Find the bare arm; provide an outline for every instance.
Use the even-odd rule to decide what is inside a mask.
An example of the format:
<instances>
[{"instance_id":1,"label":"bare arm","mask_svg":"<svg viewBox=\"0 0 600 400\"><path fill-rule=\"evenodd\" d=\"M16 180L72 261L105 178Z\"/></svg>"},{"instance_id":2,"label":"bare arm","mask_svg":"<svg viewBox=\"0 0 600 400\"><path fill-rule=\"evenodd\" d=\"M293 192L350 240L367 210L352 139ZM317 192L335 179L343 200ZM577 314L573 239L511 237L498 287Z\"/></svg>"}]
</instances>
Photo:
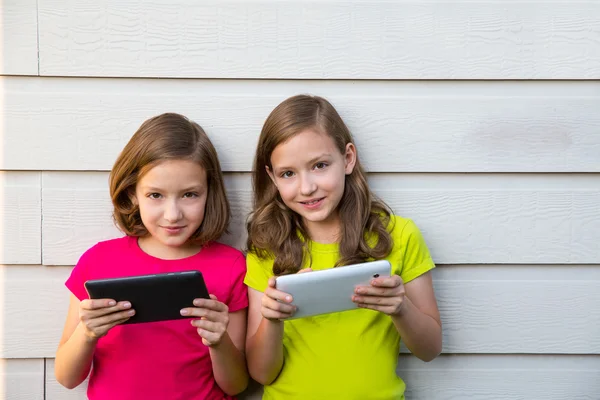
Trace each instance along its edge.
<instances>
[{"instance_id":1,"label":"bare arm","mask_svg":"<svg viewBox=\"0 0 600 400\"><path fill-rule=\"evenodd\" d=\"M404 285L406 293L403 306L397 315L392 316L392 320L396 328L400 334L408 349L416 356L424 361L430 361L437 357L441 352L442 348L442 326L440 316L436 301L432 283L431 275L429 272L411 281Z\"/></svg>"},{"instance_id":2,"label":"bare arm","mask_svg":"<svg viewBox=\"0 0 600 400\"><path fill-rule=\"evenodd\" d=\"M81 302L73 295L71 295L69 308L63 332L56 355L55 366L55 376L58 382L70 389L75 388L85 380L90 371L94 352L98 339L106 334L110 328L125 321L131 316L126 314L132 310L128 310L129 307L125 307L123 302L110 307L111 300L107 299L99 300L85 300Z\"/></svg>"},{"instance_id":3,"label":"bare arm","mask_svg":"<svg viewBox=\"0 0 600 400\"><path fill-rule=\"evenodd\" d=\"M360 307L377 310L389 314L397 330L410 351L423 361L431 361L441 353L442 347L442 333L441 322L432 283L431 274L428 272L404 285L400 277L396 275L391 277L374 279L371 286L364 286L357 288L356 295L353 299Z\"/></svg>"},{"instance_id":4,"label":"bare arm","mask_svg":"<svg viewBox=\"0 0 600 400\"><path fill-rule=\"evenodd\" d=\"M218 345L209 347L213 371L215 379L220 388L227 394L231 396L238 394L247 388L249 380L244 352L245 341L246 337L247 309L243 309L229 314L229 321L227 332L223 337Z\"/></svg>"},{"instance_id":5,"label":"bare arm","mask_svg":"<svg viewBox=\"0 0 600 400\"><path fill-rule=\"evenodd\" d=\"M282 370L284 361L283 350L283 342L284 324L282 320L291 316L296 311L296 307L292 304L293 299L290 295L275 288L276 284L275 278L271 276L264 294L254 289L249 288L249 308L247 348L248 365L251 376L258 382L264 385L272 384ZM311 272L310 268L299 271L299 273Z\"/></svg>"},{"instance_id":6,"label":"bare arm","mask_svg":"<svg viewBox=\"0 0 600 400\"><path fill-rule=\"evenodd\" d=\"M182 309L181 314L195 318L190 323L197 328L198 335L202 338L203 344L209 347L213 371L215 379L220 388L228 395L233 396L245 390L249 381L244 352L244 345L246 334L246 321L247 313L245 309L230 313L227 305L219 301L212 293L209 299L198 298L193 301L194 307Z\"/></svg>"}]
</instances>

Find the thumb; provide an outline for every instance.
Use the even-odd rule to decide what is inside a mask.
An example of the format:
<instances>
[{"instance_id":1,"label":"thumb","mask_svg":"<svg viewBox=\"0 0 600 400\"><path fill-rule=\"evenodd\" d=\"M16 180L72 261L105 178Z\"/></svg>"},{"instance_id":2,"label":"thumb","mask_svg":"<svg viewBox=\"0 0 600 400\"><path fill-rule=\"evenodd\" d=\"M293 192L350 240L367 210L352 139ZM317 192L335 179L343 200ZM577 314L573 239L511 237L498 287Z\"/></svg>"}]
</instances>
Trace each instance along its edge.
<instances>
[{"instance_id":1,"label":"thumb","mask_svg":"<svg viewBox=\"0 0 600 400\"><path fill-rule=\"evenodd\" d=\"M218 301L217 297L213 294L209 294L209 296L212 300L216 300Z\"/></svg>"},{"instance_id":2,"label":"thumb","mask_svg":"<svg viewBox=\"0 0 600 400\"><path fill-rule=\"evenodd\" d=\"M312 268L306 268L302 269L299 272L298 270L298 274L309 272L312 272Z\"/></svg>"}]
</instances>

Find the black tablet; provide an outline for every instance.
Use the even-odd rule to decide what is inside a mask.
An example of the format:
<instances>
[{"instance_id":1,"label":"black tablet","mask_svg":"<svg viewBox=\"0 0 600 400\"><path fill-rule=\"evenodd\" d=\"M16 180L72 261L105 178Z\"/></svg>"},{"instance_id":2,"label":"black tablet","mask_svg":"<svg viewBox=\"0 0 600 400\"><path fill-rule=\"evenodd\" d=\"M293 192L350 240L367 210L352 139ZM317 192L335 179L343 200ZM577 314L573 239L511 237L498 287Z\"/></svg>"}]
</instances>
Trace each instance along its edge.
<instances>
[{"instance_id":1,"label":"black tablet","mask_svg":"<svg viewBox=\"0 0 600 400\"><path fill-rule=\"evenodd\" d=\"M136 313L123 324L161 321L188 318L181 315L180 309L193 306L193 300L197 298L210 298L202 274L198 271L185 271L181 272L168 273L86 281L85 287L91 299L112 299L118 302L123 301L129 301Z\"/></svg>"}]
</instances>

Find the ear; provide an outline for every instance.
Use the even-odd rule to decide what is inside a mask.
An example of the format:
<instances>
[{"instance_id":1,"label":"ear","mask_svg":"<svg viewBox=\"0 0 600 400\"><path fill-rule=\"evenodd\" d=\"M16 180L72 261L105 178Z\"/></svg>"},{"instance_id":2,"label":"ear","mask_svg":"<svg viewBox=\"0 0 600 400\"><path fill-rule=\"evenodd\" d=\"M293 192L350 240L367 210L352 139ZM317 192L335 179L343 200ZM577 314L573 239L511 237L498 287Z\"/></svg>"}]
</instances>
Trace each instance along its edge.
<instances>
[{"instance_id":1,"label":"ear","mask_svg":"<svg viewBox=\"0 0 600 400\"><path fill-rule=\"evenodd\" d=\"M350 175L352 173L357 161L357 154L355 145L352 143L348 143L346 146L346 151L344 156L345 160L345 173L346 175Z\"/></svg>"},{"instance_id":2,"label":"ear","mask_svg":"<svg viewBox=\"0 0 600 400\"><path fill-rule=\"evenodd\" d=\"M268 175L272 181L275 186L277 186L277 184L275 180L275 177L272 171L270 170L269 166L265 165L265 169Z\"/></svg>"}]
</instances>

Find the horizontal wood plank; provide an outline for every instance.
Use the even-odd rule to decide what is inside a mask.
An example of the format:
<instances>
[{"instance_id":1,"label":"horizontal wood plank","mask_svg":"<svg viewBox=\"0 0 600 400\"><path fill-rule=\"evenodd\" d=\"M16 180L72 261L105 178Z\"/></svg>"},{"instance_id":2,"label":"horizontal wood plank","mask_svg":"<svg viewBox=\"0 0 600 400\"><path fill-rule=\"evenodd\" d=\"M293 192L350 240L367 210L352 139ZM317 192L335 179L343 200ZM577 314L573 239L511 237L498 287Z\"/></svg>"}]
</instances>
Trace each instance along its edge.
<instances>
[{"instance_id":1,"label":"horizontal wood plank","mask_svg":"<svg viewBox=\"0 0 600 400\"><path fill-rule=\"evenodd\" d=\"M8 266L0 266L0 286L2 290L0 297L0 319L3 323L1 333L3 340L0 349L0 358L33 358L54 357L61 335L69 303L69 297L70 293L64 284L71 271L71 267L51 267L24 265L12 265Z\"/></svg>"},{"instance_id":2,"label":"horizontal wood plank","mask_svg":"<svg viewBox=\"0 0 600 400\"><path fill-rule=\"evenodd\" d=\"M45 384L46 388L46 395L45 400L87 400L87 380L74 389L68 389L64 387L59 383L57 381L55 377L55 363L53 358L48 358L45 360L46 364L46 380Z\"/></svg>"},{"instance_id":3,"label":"horizontal wood plank","mask_svg":"<svg viewBox=\"0 0 600 400\"><path fill-rule=\"evenodd\" d=\"M40 68L41 75L72 76L332 79L596 79L600 77L600 3L588 1L553 1L540 8L540 3L528 1L396 1L317 2L313 1L217 1L199 2L192 0L140 2L133 0L115 0L66 2L59 0L39 0Z\"/></svg>"},{"instance_id":4,"label":"horizontal wood plank","mask_svg":"<svg viewBox=\"0 0 600 400\"><path fill-rule=\"evenodd\" d=\"M425 363L411 356L400 356L397 372L407 383L406 399L451 400L493 400L500 399L523 400L539 399L550 400L577 399L582 400L593 400L597 398L600 387L598 376L600 369L600 356L564 356L544 355L536 356L526 355L522 356L510 355L442 355L430 363Z\"/></svg>"},{"instance_id":5,"label":"horizontal wood plank","mask_svg":"<svg viewBox=\"0 0 600 400\"><path fill-rule=\"evenodd\" d=\"M4 120L4 152L0 156L0 168L26 170L110 170L119 152L145 119L167 111L179 112L197 121L206 129L217 149L224 171L250 171L259 134L264 121L275 106L289 96L306 92L325 96L334 104L354 134L362 161L370 172L600 172L600 136L600 82L545 82L537 83L493 82L331 82L241 81L20 78L3 78L5 90L4 108L0 110L0 119Z\"/></svg>"},{"instance_id":6,"label":"horizontal wood plank","mask_svg":"<svg viewBox=\"0 0 600 400\"><path fill-rule=\"evenodd\" d=\"M597 239L600 228L600 215L597 208L600 203L600 175L584 175L571 177L567 175L498 175L484 176L440 175L374 175L370 179L372 188L399 214L412 218L422 230L435 261L442 264L497 263L563 264L600 263L600 250ZM89 247L98 241L119 235L111 219L112 208L108 194L106 173L78 172L43 172L43 263L50 265L68 265L76 263L79 256ZM226 179L233 215L230 234L224 238L224 242L243 249L246 235L244 223L251 204L250 178L248 174L227 174Z\"/></svg>"},{"instance_id":7,"label":"horizontal wood plank","mask_svg":"<svg viewBox=\"0 0 600 400\"><path fill-rule=\"evenodd\" d=\"M41 172L18 172L14 171L6 172L0 171L0 264L5 263L32 264L41 262Z\"/></svg>"},{"instance_id":8,"label":"horizontal wood plank","mask_svg":"<svg viewBox=\"0 0 600 400\"><path fill-rule=\"evenodd\" d=\"M486 271L486 266L472 266L440 267L432 274L444 328L444 353L451 354L511 354L515 353L534 354L600 354L600 337L596 334L600 329L600 294L596 289L600 282L598 266L547 266L548 269L557 269L556 278L545 280L543 270L528 266L502 267L502 278L492 269L486 279L471 279L471 267ZM0 358L54 357L68 306L69 293L64 284L71 271L71 267L27 266L2 266L0 270L4 292L4 347L0 349ZM23 318L23 310L28 310L28 318ZM447 267L452 272L444 272Z\"/></svg>"},{"instance_id":9,"label":"horizontal wood plank","mask_svg":"<svg viewBox=\"0 0 600 400\"><path fill-rule=\"evenodd\" d=\"M600 356L564 356L464 355L443 355L430 363L424 363L411 356L400 356L397 372L407 383L406 399L457 400L466 398L476 400L493 400L497 399L526 400L541 398L548 400L563 400L567 398L586 400L595 400L600 387L597 375L600 365ZM60 386L50 377L54 367L54 360L47 359L48 380L46 400L85 400L85 392L79 388L70 392ZM251 394L238 397L242 400L260 399L261 387L253 388Z\"/></svg>"},{"instance_id":10,"label":"horizontal wood plank","mask_svg":"<svg viewBox=\"0 0 600 400\"><path fill-rule=\"evenodd\" d=\"M0 75L38 75L38 42L37 19L37 0L2 0L0 3Z\"/></svg>"},{"instance_id":11,"label":"horizontal wood plank","mask_svg":"<svg viewBox=\"0 0 600 400\"><path fill-rule=\"evenodd\" d=\"M44 400L44 359L0 359L0 400ZM0 341L2 335L0 333Z\"/></svg>"}]
</instances>

